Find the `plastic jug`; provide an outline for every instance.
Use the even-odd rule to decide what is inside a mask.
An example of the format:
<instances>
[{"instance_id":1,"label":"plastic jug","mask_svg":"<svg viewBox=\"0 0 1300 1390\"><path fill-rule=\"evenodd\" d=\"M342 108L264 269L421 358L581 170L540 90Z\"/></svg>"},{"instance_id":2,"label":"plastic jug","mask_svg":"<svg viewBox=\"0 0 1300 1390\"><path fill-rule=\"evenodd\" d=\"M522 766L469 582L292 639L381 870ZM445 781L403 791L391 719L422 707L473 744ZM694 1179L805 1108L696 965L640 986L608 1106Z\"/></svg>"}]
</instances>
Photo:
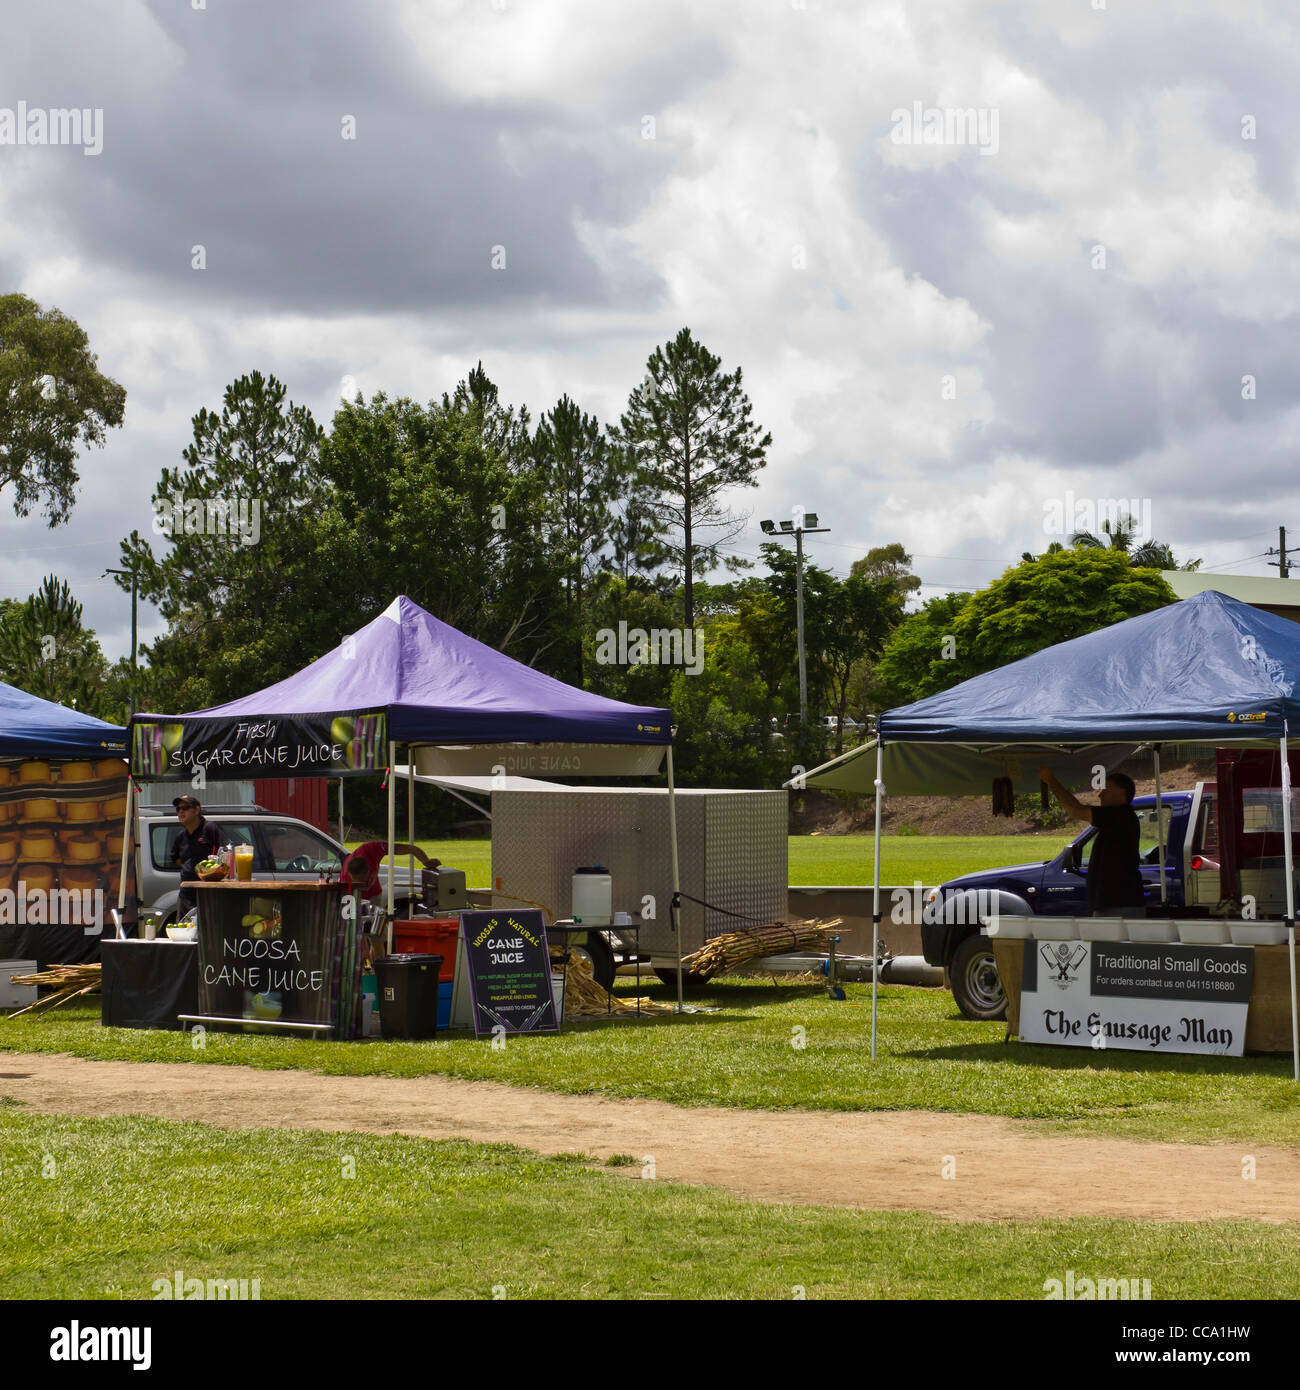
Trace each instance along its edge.
<instances>
[{"instance_id":1,"label":"plastic jug","mask_svg":"<svg viewBox=\"0 0 1300 1390\"><path fill-rule=\"evenodd\" d=\"M602 864L576 869L572 879L571 916L585 924L598 925L610 925L612 918L612 877Z\"/></svg>"}]
</instances>

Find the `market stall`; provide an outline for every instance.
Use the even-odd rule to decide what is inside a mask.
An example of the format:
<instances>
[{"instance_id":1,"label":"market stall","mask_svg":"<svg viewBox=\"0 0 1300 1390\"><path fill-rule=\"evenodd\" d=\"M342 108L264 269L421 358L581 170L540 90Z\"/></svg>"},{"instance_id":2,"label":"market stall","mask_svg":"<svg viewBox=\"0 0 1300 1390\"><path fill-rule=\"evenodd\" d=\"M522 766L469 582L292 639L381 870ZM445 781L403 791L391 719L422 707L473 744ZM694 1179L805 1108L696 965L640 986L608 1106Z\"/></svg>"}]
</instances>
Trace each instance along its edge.
<instances>
[{"instance_id":1,"label":"market stall","mask_svg":"<svg viewBox=\"0 0 1300 1390\"><path fill-rule=\"evenodd\" d=\"M225 705L182 715L138 714L131 721L132 798L138 783L153 781L189 782L198 790L207 778L254 776L345 778L384 775L387 781L389 863L396 841L395 769L400 749L424 771L444 763L475 773L497 775L521 763L558 760L603 774L644 775L666 770L669 789L669 839L676 866L670 711L633 706L571 687L458 632L401 595L382 614L304 670L261 691ZM393 875L389 875L386 905L390 949L393 917Z\"/></svg>"},{"instance_id":2,"label":"market stall","mask_svg":"<svg viewBox=\"0 0 1300 1390\"><path fill-rule=\"evenodd\" d=\"M103 905L132 890L129 865L123 860L120 823L127 798L126 732L119 727L0 683L0 959L48 964L98 961L105 914Z\"/></svg>"},{"instance_id":3,"label":"market stall","mask_svg":"<svg viewBox=\"0 0 1300 1390\"><path fill-rule=\"evenodd\" d=\"M1057 645L879 717L876 739L812 771L801 780L805 785L875 793L874 918L877 934L881 919L879 894L881 809L887 786L900 795L987 795L995 779L1007 779L1016 793L1038 793L1038 763L1045 762L1067 783L1086 784L1094 767L1112 768L1141 749L1152 751L1159 795L1159 750L1174 744L1207 752L1222 744L1276 749L1280 768L1291 1044L1295 1078L1300 1082L1300 1016L1297 1011L1295 949L1295 885L1288 724L1300 716L1300 626L1211 590L1191 598ZM873 981L872 1056L876 1056L877 1008Z\"/></svg>"}]
</instances>

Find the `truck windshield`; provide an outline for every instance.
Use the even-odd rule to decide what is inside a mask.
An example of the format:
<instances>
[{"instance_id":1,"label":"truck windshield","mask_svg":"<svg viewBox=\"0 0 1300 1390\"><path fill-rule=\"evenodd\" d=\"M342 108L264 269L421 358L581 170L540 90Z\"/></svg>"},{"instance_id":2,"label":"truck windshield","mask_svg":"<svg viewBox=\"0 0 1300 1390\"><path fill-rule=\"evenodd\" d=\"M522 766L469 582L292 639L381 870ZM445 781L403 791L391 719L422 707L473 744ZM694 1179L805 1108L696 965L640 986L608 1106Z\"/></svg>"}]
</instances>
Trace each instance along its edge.
<instances>
[{"instance_id":1,"label":"truck windshield","mask_svg":"<svg viewBox=\"0 0 1300 1390\"><path fill-rule=\"evenodd\" d=\"M1139 857L1144 862L1158 863L1159 856L1158 849L1162 839L1167 847L1172 807L1163 803L1160 809L1160 826L1157 830L1155 806L1136 808L1141 827L1140 832Z\"/></svg>"}]
</instances>

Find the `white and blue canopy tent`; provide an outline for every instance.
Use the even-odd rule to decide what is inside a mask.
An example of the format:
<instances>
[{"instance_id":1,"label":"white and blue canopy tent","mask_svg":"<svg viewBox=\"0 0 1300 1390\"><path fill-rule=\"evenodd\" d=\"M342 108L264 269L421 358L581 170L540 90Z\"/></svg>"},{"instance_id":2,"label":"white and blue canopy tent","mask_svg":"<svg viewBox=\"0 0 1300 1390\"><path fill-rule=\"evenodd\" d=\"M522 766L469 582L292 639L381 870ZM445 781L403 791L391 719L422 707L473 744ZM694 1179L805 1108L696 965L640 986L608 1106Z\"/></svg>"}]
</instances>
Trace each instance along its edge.
<instances>
[{"instance_id":1,"label":"white and blue canopy tent","mask_svg":"<svg viewBox=\"0 0 1300 1390\"><path fill-rule=\"evenodd\" d=\"M1280 757L1294 1076L1300 1082L1300 1019L1296 998L1295 876L1288 735L1291 722L1300 727L1300 625L1212 590L1060 644L879 716L876 739L804 774L801 785L875 794L873 956L879 932L881 807L887 788L905 795L987 795L994 777L1010 777L1017 793L1037 793L1040 761L1076 784L1097 764L1110 768L1144 748L1153 751L1159 810L1161 747L1178 746L1206 750L1225 745L1278 749ZM876 1057L877 997L873 971L872 1057ZM1164 894L1164 848L1161 836L1161 881Z\"/></svg>"}]
</instances>

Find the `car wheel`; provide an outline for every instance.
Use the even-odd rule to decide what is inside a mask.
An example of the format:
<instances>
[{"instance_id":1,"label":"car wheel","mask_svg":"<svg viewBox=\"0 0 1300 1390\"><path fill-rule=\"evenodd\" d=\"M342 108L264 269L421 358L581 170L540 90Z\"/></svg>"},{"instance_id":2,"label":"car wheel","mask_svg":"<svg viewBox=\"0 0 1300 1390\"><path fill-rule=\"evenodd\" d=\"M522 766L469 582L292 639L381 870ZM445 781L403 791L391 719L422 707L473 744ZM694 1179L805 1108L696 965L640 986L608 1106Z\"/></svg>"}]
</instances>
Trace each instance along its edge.
<instances>
[{"instance_id":1,"label":"car wheel","mask_svg":"<svg viewBox=\"0 0 1300 1390\"><path fill-rule=\"evenodd\" d=\"M991 940L983 934L974 934L967 937L960 943L948 967L952 993L960 1011L968 1019L983 1021L1004 1020L1007 1012L1007 998L998 974Z\"/></svg>"},{"instance_id":2,"label":"car wheel","mask_svg":"<svg viewBox=\"0 0 1300 1390\"><path fill-rule=\"evenodd\" d=\"M585 960L590 964L594 980L607 991L612 991L616 970L614 957L608 942L601 936L593 932L588 935L587 941L580 945L574 944L570 948L572 954Z\"/></svg>"}]
</instances>

